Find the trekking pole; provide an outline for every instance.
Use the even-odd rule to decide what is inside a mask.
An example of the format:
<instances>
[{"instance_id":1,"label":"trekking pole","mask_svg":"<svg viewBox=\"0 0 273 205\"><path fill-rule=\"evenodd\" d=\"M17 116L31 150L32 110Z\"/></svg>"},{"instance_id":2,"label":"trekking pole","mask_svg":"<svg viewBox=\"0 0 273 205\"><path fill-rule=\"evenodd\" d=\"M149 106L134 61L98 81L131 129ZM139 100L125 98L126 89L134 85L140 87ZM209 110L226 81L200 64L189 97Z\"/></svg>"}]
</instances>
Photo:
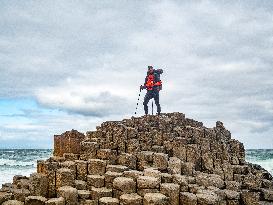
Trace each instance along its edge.
<instances>
[{"instance_id":1,"label":"trekking pole","mask_svg":"<svg viewBox=\"0 0 273 205\"><path fill-rule=\"evenodd\" d=\"M152 116L153 114L153 100L152 102Z\"/></svg>"},{"instance_id":2,"label":"trekking pole","mask_svg":"<svg viewBox=\"0 0 273 205\"><path fill-rule=\"evenodd\" d=\"M138 96L138 98L137 103L135 111L135 115L136 115L138 107L140 97L142 89L141 91L141 88Z\"/></svg>"}]
</instances>

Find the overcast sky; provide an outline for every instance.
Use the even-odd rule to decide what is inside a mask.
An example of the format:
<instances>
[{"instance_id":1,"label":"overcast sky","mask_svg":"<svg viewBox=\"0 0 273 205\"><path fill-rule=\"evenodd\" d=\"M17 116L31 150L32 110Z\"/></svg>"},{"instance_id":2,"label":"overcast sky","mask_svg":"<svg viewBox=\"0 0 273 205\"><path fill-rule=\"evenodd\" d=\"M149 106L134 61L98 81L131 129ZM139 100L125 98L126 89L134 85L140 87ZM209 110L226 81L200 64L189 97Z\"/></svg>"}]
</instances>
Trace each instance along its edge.
<instances>
[{"instance_id":1,"label":"overcast sky","mask_svg":"<svg viewBox=\"0 0 273 205\"><path fill-rule=\"evenodd\" d=\"M164 70L162 77L163 89L160 93L162 112L184 112L186 116L203 122L206 127L214 127L217 120L223 121L226 128L232 132L233 137L243 142L246 148L273 148L273 5L271 1L252 0L240 1L124 1L115 0L111 1L65 0L29 1L0 1L0 148L52 148L53 134L60 134L66 130L77 129L83 132L94 130L97 125L106 120L116 120L130 117L134 112L138 95L139 85L143 83L148 64ZM143 115L143 109L141 105L138 115ZM141 96L141 102L144 96L144 91Z\"/></svg>"}]
</instances>

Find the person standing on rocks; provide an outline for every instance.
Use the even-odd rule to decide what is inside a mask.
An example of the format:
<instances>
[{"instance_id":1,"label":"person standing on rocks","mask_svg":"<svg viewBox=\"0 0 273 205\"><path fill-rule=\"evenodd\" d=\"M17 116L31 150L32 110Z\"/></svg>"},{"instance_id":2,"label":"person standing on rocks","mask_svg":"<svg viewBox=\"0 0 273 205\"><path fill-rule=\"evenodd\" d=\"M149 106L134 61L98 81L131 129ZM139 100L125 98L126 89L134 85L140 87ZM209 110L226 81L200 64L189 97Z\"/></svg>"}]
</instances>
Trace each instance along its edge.
<instances>
[{"instance_id":1,"label":"person standing on rocks","mask_svg":"<svg viewBox=\"0 0 273 205\"><path fill-rule=\"evenodd\" d=\"M147 76L146 76L145 80L144 85L141 85L140 88L141 90L146 89L147 91L146 96L145 94L143 105L144 105L144 109L146 116L148 113L148 103L150 99L154 98L156 106L157 106L157 114L159 115L161 111L161 107L159 101L159 93L161 89L162 91L162 83L160 79L160 74L164 73L162 69L158 69L156 70L152 67L154 66L148 66Z\"/></svg>"}]
</instances>

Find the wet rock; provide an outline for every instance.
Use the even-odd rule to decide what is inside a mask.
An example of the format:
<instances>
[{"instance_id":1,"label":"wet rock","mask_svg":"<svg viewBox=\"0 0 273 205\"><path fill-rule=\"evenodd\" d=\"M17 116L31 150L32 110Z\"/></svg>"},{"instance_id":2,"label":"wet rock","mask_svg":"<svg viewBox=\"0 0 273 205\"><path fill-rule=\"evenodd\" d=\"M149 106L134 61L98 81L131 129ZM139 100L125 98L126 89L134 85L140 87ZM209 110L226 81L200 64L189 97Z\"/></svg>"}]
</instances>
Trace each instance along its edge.
<instances>
[{"instance_id":1,"label":"wet rock","mask_svg":"<svg viewBox=\"0 0 273 205\"><path fill-rule=\"evenodd\" d=\"M28 177L21 175L15 175L13 178L13 184L17 185L18 183L19 182L23 179L28 179Z\"/></svg>"},{"instance_id":2,"label":"wet rock","mask_svg":"<svg viewBox=\"0 0 273 205\"><path fill-rule=\"evenodd\" d=\"M273 180L262 179L262 183L263 187L269 189L273 189Z\"/></svg>"},{"instance_id":3,"label":"wet rock","mask_svg":"<svg viewBox=\"0 0 273 205\"><path fill-rule=\"evenodd\" d=\"M13 194L11 193L4 192L0 192L0 204L1 204L6 201L14 199L13 198Z\"/></svg>"},{"instance_id":4,"label":"wet rock","mask_svg":"<svg viewBox=\"0 0 273 205\"><path fill-rule=\"evenodd\" d=\"M20 201L24 202L26 197L30 195L30 191L27 189L12 189L12 192L14 196L14 199Z\"/></svg>"},{"instance_id":5,"label":"wet rock","mask_svg":"<svg viewBox=\"0 0 273 205\"><path fill-rule=\"evenodd\" d=\"M11 183L4 183L6 184L2 184L2 189L1 187L0 192L11 192L12 189L17 188L19 188L17 186Z\"/></svg>"},{"instance_id":6,"label":"wet rock","mask_svg":"<svg viewBox=\"0 0 273 205\"><path fill-rule=\"evenodd\" d=\"M273 190L263 189L262 192L265 200L272 201L273 201Z\"/></svg>"},{"instance_id":7,"label":"wet rock","mask_svg":"<svg viewBox=\"0 0 273 205\"><path fill-rule=\"evenodd\" d=\"M31 188L29 187L30 185L30 180L28 179L22 179L20 180L19 180L17 184L17 188L22 189L22 188L27 189Z\"/></svg>"}]
</instances>

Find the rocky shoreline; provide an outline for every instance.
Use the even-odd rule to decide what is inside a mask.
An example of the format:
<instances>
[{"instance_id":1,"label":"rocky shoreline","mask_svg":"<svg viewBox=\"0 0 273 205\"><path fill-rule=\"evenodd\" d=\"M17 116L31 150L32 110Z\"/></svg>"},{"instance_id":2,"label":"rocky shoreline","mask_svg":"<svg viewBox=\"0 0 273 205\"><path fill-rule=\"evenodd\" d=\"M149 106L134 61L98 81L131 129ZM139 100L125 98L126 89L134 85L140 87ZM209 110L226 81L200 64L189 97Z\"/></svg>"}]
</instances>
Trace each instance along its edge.
<instances>
[{"instance_id":1,"label":"rocky shoreline","mask_svg":"<svg viewBox=\"0 0 273 205\"><path fill-rule=\"evenodd\" d=\"M85 134L73 130L54 136L54 155L46 160L37 161L37 173L33 173L30 177L22 176L14 176L13 183L3 184L0 193L0 204L7 205L107 205L179 205L259 205L268 205L273 204L273 179L269 172L258 165L245 162L245 152L243 144L236 140L231 138L231 133L224 127L222 122L216 122L216 126L212 128L204 127L202 123L185 117L183 113L169 113L158 116L146 116L116 121L103 122L95 131L89 131Z\"/></svg>"}]
</instances>

